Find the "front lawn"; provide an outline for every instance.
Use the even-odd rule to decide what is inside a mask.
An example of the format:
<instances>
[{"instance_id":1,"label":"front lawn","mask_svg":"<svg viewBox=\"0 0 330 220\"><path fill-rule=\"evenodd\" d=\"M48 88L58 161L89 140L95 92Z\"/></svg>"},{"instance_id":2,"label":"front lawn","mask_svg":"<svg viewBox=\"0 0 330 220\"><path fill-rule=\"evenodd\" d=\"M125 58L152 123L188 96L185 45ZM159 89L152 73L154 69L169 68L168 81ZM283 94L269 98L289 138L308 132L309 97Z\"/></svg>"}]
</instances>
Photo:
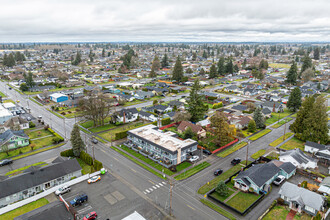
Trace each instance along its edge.
<instances>
[{"instance_id":1,"label":"front lawn","mask_svg":"<svg viewBox=\"0 0 330 220\"><path fill-rule=\"evenodd\" d=\"M285 119L280 121L280 122L275 124L270 127L274 128L277 128L292 120L293 119L289 117Z\"/></svg>"},{"instance_id":2,"label":"front lawn","mask_svg":"<svg viewBox=\"0 0 330 220\"><path fill-rule=\"evenodd\" d=\"M192 164L186 161L184 162L183 162L176 166L176 171L179 172L182 170L183 170L191 166Z\"/></svg>"},{"instance_id":3,"label":"front lawn","mask_svg":"<svg viewBox=\"0 0 330 220\"><path fill-rule=\"evenodd\" d=\"M287 216L289 212L285 207L281 206L277 206L273 207L264 217L263 220L271 220L286 219L286 215Z\"/></svg>"},{"instance_id":4,"label":"front lawn","mask_svg":"<svg viewBox=\"0 0 330 220\"><path fill-rule=\"evenodd\" d=\"M26 132L30 139L40 138L46 136L52 135L52 134L49 130L41 129L39 130L33 130Z\"/></svg>"},{"instance_id":5,"label":"front lawn","mask_svg":"<svg viewBox=\"0 0 330 220\"><path fill-rule=\"evenodd\" d=\"M204 194L210 191L215 188L220 181L224 181L228 179L231 176L237 172L241 170L242 166L239 164L232 167L228 170L224 172L220 175L216 177L198 189L198 193L200 194Z\"/></svg>"},{"instance_id":6,"label":"front lawn","mask_svg":"<svg viewBox=\"0 0 330 220\"><path fill-rule=\"evenodd\" d=\"M247 137L254 134L254 133L248 131L248 129L244 129L246 130L241 130L242 134L246 137ZM255 133L261 130L262 129L257 129L257 131Z\"/></svg>"},{"instance_id":7,"label":"front lawn","mask_svg":"<svg viewBox=\"0 0 330 220\"><path fill-rule=\"evenodd\" d=\"M50 136L52 137L45 137L40 139L32 140L30 141L30 145L34 144L35 145L34 149L37 149L43 147L48 146L53 144L53 140L54 136Z\"/></svg>"},{"instance_id":8,"label":"front lawn","mask_svg":"<svg viewBox=\"0 0 330 220\"><path fill-rule=\"evenodd\" d=\"M42 198L38 200L30 203L18 208L4 214L0 215L0 219L8 220L12 220L18 216L22 215L33 210L43 206L49 203L47 199L43 198Z\"/></svg>"},{"instance_id":9,"label":"front lawn","mask_svg":"<svg viewBox=\"0 0 330 220\"><path fill-rule=\"evenodd\" d=\"M112 123L107 123L109 124L105 124L105 125L93 128L90 128L89 130L94 133L96 133L111 129L117 127L116 125Z\"/></svg>"},{"instance_id":10,"label":"front lawn","mask_svg":"<svg viewBox=\"0 0 330 220\"><path fill-rule=\"evenodd\" d=\"M212 193L210 195L215 198L222 202L229 197L235 192L231 190L228 190L228 192L227 196L222 196L218 193L215 191Z\"/></svg>"},{"instance_id":11,"label":"front lawn","mask_svg":"<svg viewBox=\"0 0 330 220\"><path fill-rule=\"evenodd\" d=\"M236 209L241 212L245 211L249 206L253 204L256 200L260 198L260 195L257 195L253 193L245 193L241 191L228 201L227 200L226 204Z\"/></svg>"},{"instance_id":12,"label":"front lawn","mask_svg":"<svg viewBox=\"0 0 330 220\"><path fill-rule=\"evenodd\" d=\"M197 173L211 165L207 162L201 162L203 163L199 164L192 168L174 177L177 180L182 180L187 178Z\"/></svg>"},{"instance_id":13,"label":"front lawn","mask_svg":"<svg viewBox=\"0 0 330 220\"><path fill-rule=\"evenodd\" d=\"M285 134L285 138L284 135L277 139L271 143L269 145L273 147L276 147L277 146L293 135L295 134L291 132L289 132Z\"/></svg>"},{"instance_id":14,"label":"front lawn","mask_svg":"<svg viewBox=\"0 0 330 220\"><path fill-rule=\"evenodd\" d=\"M240 149L247 145L247 143L243 141L228 148L227 148L216 155L219 157L222 157L223 158Z\"/></svg>"},{"instance_id":15,"label":"front lawn","mask_svg":"<svg viewBox=\"0 0 330 220\"><path fill-rule=\"evenodd\" d=\"M269 125L274 123L281 119L290 115L291 114L293 113L291 112L287 109L284 109L284 112L278 113L271 113L271 117L270 118L266 120L266 125Z\"/></svg>"},{"instance_id":16,"label":"front lawn","mask_svg":"<svg viewBox=\"0 0 330 220\"><path fill-rule=\"evenodd\" d=\"M262 149L260 150L255 153L251 155L251 158L255 159L255 160L259 158L261 156L265 154L266 150Z\"/></svg>"},{"instance_id":17,"label":"front lawn","mask_svg":"<svg viewBox=\"0 0 330 220\"><path fill-rule=\"evenodd\" d=\"M279 148L286 150L291 150L297 148L302 149L300 150L304 151L304 142L300 140L295 137L294 137L287 142L280 146L282 147Z\"/></svg>"},{"instance_id":18,"label":"front lawn","mask_svg":"<svg viewBox=\"0 0 330 220\"><path fill-rule=\"evenodd\" d=\"M2 98L6 97L6 95L0 91L0 95Z\"/></svg>"},{"instance_id":19,"label":"front lawn","mask_svg":"<svg viewBox=\"0 0 330 220\"><path fill-rule=\"evenodd\" d=\"M271 130L270 129L267 129L263 130L255 135L252 136L248 139L251 140L253 141L258 139L271 132Z\"/></svg>"},{"instance_id":20,"label":"front lawn","mask_svg":"<svg viewBox=\"0 0 330 220\"><path fill-rule=\"evenodd\" d=\"M229 212L223 209L217 205L210 201L205 199L201 199L200 201L205 205L219 213L224 216L231 220L236 220L236 218Z\"/></svg>"}]
</instances>

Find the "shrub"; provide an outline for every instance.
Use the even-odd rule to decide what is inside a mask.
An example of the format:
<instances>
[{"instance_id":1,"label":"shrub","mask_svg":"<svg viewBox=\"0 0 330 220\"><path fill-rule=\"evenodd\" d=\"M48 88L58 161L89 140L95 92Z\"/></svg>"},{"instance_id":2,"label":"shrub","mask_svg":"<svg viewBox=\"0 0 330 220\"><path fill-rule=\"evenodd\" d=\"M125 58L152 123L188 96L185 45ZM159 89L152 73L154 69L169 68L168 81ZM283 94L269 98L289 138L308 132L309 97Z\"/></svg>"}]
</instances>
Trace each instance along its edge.
<instances>
[{"instance_id":1,"label":"shrub","mask_svg":"<svg viewBox=\"0 0 330 220\"><path fill-rule=\"evenodd\" d=\"M81 159L87 164L91 166L93 163L93 158L87 153L83 151L81 151L80 155L80 159Z\"/></svg>"},{"instance_id":2,"label":"shrub","mask_svg":"<svg viewBox=\"0 0 330 220\"><path fill-rule=\"evenodd\" d=\"M209 96L206 98L209 100L213 100L217 99L217 97L213 97Z\"/></svg>"},{"instance_id":3,"label":"shrub","mask_svg":"<svg viewBox=\"0 0 330 220\"><path fill-rule=\"evenodd\" d=\"M154 125L157 126L157 121L155 121L151 123Z\"/></svg>"},{"instance_id":4,"label":"shrub","mask_svg":"<svg viewBox=\"0 0 330 220\"><path fill-rule=\"evenodd\" d=\"M44 130L48 130L49 126L48 124L44 126Z\"/></svg>"},{"instance_id":5,"label":"shrub","mask_svg":"<svg viewBox=\"0 0 330 220\"><path fill-rule=\"evenodd\" d=\"M119 140L120 139L128 137L127 136L127 131L126 130L124 131L120 131L122 132L115 133L115 140Z\"/></svg>"},{"instance_id":6,"label":"shrub","mask_svg":"<svg viewBox=\"0 0 330 220\"><path fill-rule=\"evenodd\" d=\"M303 181L301 184L301 187L306 188L307 188L307 183L308 185L307 181Z\"/></svg>"},{"instance_id":7,"label":"shrub","mask_svg":"<svg viewBox=\"0 0 330 220\"><path fill-rule=\"evenodd\" d=\"M284 205L285 204L283 199L282 198L278 198L277 201L278 204L280 205Z\"/></svg>"},{"instance_id":8,"label":"shrub","mask_svg":"<svg viewBox=\"0 0 330 220\"><path fill-rule=\"evenodd\" d=\"M69 179L71 180L76 179L78 177L74 176Z\"/></svg>"},{"instance_id":9,"label":"shrub","mask_svg":"<svg viewBox=\"0 0 330 220\"><path fill-rule=\"evenodd\" d=\"M37 126L32 122L30 120L29 125L30 126L28 127L33 128Z\"/></svg>"},{"instance_id":10,"label":"shrub","mask_svg":"<svg viewBox=\"0 0 330 220\"><path fill-rule=\"evenodd\" d=\"M103 165L100 161L96 160L94 162L94 167L96 171L99 171L102 167L103 169Z\"/></svg>"},{"instance_id":11,"label":"shrub","mask_svg":"<svg viewBox=\"0 0 330 220\"><path fill-rule=\"evenodd\" d=\"M216 109L222 107L223 107L223 103L221 102L217 103L214 103L212 107L212 109Z\"/></svg>"},{"instance_id":12,"label":"shrub","mask_svg":"<svg viewBox=\"0 0 330 220\"><path fill-rule=\"evenodd\" d=\"M54 137L52 140L53 143L56 144L57 144L61 142L61 139L57 137Z\"/></svg>"},{"instance_id":13,"label":"shrub","mask_svg":"<svg viewBox=\"0 0 330 220\"><path fill-rule=\"evenodd\" d=\"M169 118L165 118L161 120L161 122L162 126L163 126L167 125L171 123L171 119Z\"/></svg>"},{"instance_id":14,"label":"shrub","mask_svg":"<svg viewBox=\"0 0 330 220\"><path fill-rule=\"evenodd\" d=\"M67 150L63 151L59 154L62 156L65 157L74 157L73 150L74 149L69 149Z\"/></svg>"},{"instance_id":15,"label":"shrub","mask_svg":"<svg viewBox=\"0 0 330 220\"><path fill-rule=\"evenodd\" d=\"M231 178L231 182L234 186L235 183L235 180L234 179L238 176L236 175Z\"/></svg>"}]
</instances>

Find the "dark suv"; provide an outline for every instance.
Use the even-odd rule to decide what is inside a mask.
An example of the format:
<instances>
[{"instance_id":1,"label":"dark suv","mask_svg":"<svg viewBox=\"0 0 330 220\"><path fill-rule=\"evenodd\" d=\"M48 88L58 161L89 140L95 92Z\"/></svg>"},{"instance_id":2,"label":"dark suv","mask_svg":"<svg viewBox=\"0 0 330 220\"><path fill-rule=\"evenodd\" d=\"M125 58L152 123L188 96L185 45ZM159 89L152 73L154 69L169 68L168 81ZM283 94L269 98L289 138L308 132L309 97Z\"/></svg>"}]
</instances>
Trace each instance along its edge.
<instances>
[{"instance_id":1,"label":"dark suv","mask_svg":"<svg viewBox=\"0 0 330 220\"><path fill-rule=\"evenodd\" d=\"M9 165L7 164L11 164L14 162L10 159L5 159L1 161L0 162L0 166Z\"/></svg>"},{"instance_id":2,"label":"dark suv","mask_svg":"<svg viewBox=\"0 0 330 220\"><path fill-rule=\"evenodd\" d=\"M240 163L241 161L241 159L240 158L236 158L232 160L231 163L232 165L236 165Z\"/></svg>"},{"instance_id":3,"label":"dark suv","mask_svg":"<svg viewBox=\"0 0 330 220\"><path fill-rule=\"evenodd\" d=\"M205 149L203 149L203 153L209 155L213 154L209 151L210 150Z\"/></svg>"},{"instance_id":4,"label":"dark suv","mask_svg":"<svg viewBox=\"0 0 330 220\"><path fill-rule=\"evenodd\" d=\"M77 196L72 200L70 202L71 205L74 206L80 205L86 201L88 200L88 196L86 194L82 194L82 195Z\"/></svg>"},{"instance_id":5,"label":"dark suv","mask_svg":"<svg viewBox=\"0 0 330 220\"><path fill-rule=\"evenodd\" d=\"M214 175L216 176L220 176L218 175L222 174L223 170L222 169L218 169L216 171L215 169Z\"/></svg>"}]
</instances>

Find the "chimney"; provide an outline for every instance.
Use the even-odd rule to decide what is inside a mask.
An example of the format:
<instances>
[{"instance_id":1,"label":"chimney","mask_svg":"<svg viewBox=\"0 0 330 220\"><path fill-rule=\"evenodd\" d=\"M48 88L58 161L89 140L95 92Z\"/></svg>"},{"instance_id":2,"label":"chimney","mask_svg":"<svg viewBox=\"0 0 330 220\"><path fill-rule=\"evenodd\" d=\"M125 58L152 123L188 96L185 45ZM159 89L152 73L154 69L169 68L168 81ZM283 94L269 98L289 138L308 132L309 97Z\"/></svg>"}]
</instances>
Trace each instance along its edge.
<instances>
[{"instance_id":1,"label":"chimney","mask_svg":"<svg viewBox=\"0 0 330 220\"><path fill-rule=\"evenodd\" d=\"M275 101L273 107L273 112L275 112Z\"/></svg>"},{"instance_id":2,"label":"chimney","mask_svg":"<svg viewBox=\"0 0 330 220\"><path fill-rule=\"evenodd\" d=\"M123 111L123 124L125 124L125 111Z\"/></svg>"}]
</instances>

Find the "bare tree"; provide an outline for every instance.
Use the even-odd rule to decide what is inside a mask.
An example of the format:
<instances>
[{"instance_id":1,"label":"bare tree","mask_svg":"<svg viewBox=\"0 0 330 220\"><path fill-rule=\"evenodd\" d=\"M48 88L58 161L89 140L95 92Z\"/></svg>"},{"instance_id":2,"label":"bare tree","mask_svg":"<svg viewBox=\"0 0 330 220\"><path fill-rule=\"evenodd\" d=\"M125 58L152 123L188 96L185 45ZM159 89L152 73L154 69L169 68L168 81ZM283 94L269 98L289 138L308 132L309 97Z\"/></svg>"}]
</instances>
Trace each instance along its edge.
<instances>
[{"instance_id":1,"label":"bare tree","mask_svg":"<svg viewBox=\"0 0 330 220\"><path fill-rule=\"evenodd\" d=\"M306 69L303 73L302 71L302 78L304 81L305 82L309 81L313 76L314 78L314 72L312 68L310 68Z\"/></svg>"},{"instance_id":2,"label":"bare tree","mask_svg":"<svg viewBox=\"0 0 330 220\"><path fill-rule=\"evenodd\" d=\"M188 112L177 112L174 116L173 118L175 122L185 121L189 121L191 117L191 114Z\"/></svg>"},{"instance_id":3,"label":"bare tree","mask_svg":"<svg viewBox=\"0 0 330 220\"><path fill-rule=\"evenodd\" d=\"M9 156L9 150L10 152L8 145L7 144L3 144L1 147L2 152L4 152L8 155L6 156Z\"/></svg>"}]
</instances>

